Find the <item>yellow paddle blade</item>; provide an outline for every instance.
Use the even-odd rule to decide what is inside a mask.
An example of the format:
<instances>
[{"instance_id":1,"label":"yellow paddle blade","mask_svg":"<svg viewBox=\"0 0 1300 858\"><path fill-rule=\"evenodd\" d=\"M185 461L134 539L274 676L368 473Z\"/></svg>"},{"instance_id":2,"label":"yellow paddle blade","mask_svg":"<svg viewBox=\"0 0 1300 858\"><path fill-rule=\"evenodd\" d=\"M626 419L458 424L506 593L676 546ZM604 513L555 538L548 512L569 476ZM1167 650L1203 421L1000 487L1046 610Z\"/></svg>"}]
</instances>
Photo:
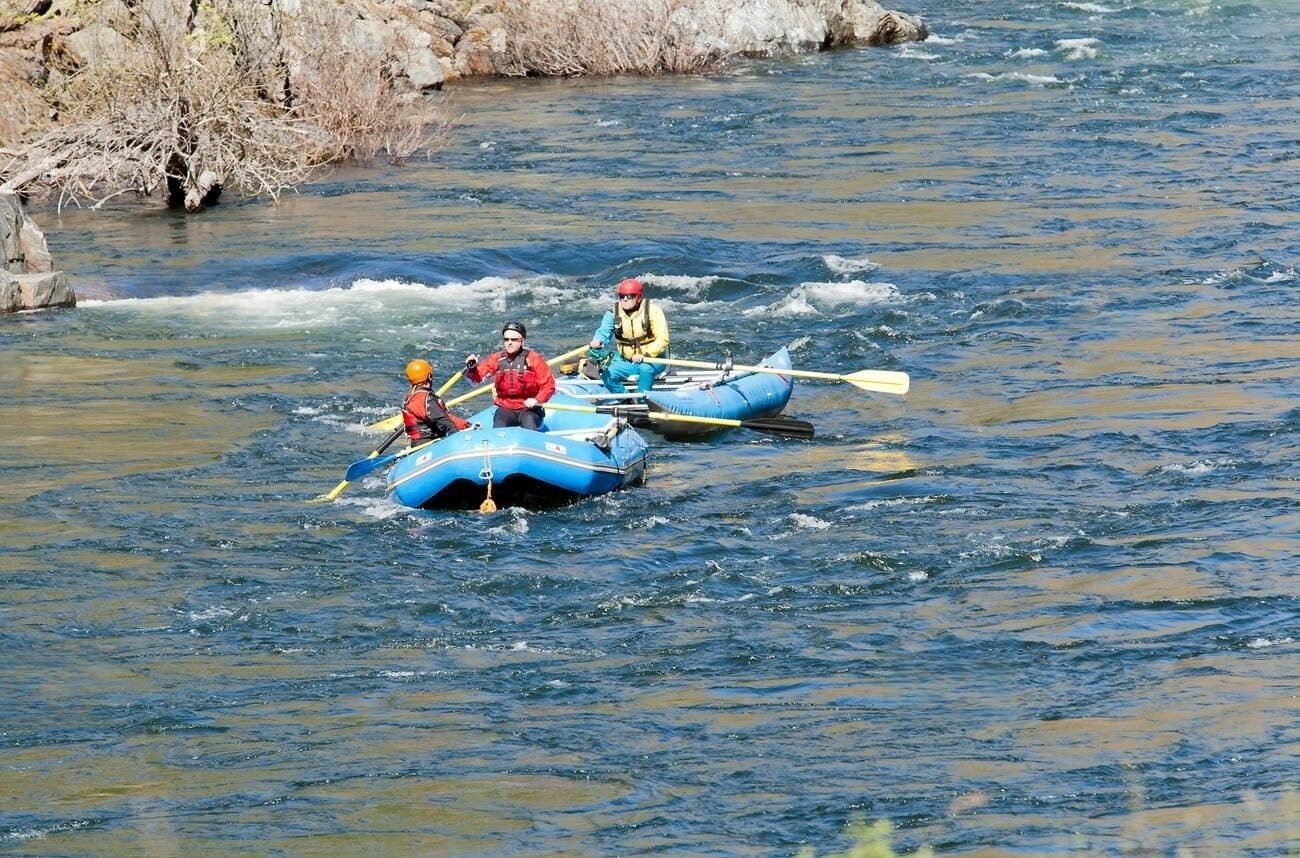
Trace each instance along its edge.
<instances>
[{"instance_id":1,"label":"yellow paddle blade","mask_svg":"<svg viewBox=\"0 0 1300 858\"><path fill-rule=\"evenodd\" d=\"M796 378L807 378L849 382L860 389L895 394L905 394L911 385L908 375L902 372L871 370L863 370L847 375L825 372L733 364L729 369L740 372L752 372L772 374ZM655 361L666 365L708 369L723 369L723 364L698 361L672 359L659 357Z\"/></svg>"},{"instance_id":2,"label":"yellow paddle blade","mask_svg":"<svg viewBox=\"0 0 1300 858\"><path fill-rule=\"evenodd\" d=\"M901 372L870 370L864 370L840 377L846 381L861 389L900 395L907 393L910 388L910 379L908 374Z\"/></svg>"}]
</instances>

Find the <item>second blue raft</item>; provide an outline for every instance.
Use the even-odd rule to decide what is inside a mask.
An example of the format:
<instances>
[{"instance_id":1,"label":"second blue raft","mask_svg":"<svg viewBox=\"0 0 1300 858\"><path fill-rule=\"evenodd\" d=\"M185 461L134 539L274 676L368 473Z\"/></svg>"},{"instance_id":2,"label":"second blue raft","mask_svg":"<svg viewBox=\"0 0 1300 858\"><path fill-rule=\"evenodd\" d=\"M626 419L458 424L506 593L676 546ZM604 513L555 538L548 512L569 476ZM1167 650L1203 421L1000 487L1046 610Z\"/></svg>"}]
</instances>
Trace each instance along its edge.
<instances>
[{"instance_id":1,"label":"second blue raft","mask_svg":"<svg viewBox=\"0 0 1300 858\"><path fill-rule=\"evenodd\" d=\"M793 377L775 372L757 372L728 369L725 364L714 370L687 370L671 369L656 380L651 390L638 395L630 388L626 394L611 394L600 381L587 378L579 374L560 378L560 388L588 404L607 405L632 405L640 403L661 414L676 414L694 417L740 421L778 416L788 403L793 391ZM723 429L715 425L660 419L648 425L656 431L671 438L685 438L715 434ZM776 370L789 370L792 364L788 350L783 347L758 364Z\"/></svg>"}]
</instances>

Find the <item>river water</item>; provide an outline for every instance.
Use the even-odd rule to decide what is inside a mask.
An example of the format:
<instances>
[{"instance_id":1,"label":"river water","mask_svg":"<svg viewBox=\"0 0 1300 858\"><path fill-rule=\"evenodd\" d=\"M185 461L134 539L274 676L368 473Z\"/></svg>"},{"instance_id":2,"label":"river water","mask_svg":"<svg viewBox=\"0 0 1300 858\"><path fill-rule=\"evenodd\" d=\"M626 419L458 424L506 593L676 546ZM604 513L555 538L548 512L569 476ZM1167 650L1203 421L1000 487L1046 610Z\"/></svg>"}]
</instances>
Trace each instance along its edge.
<instances>
[{"instance_id":1,"label":"river water","mask_svg":"<svg viewBox=\"0 0 1300 858\"><path fill-rule=\"evenodd\" d=\"M1299 850L1300 426L1300 211L1300 24L1289 1L921 2L934 36L923 44L735 64L709 77L480 83L455 88L460 127L434 159L336 173L274 205L232 199L198 217L122 205L102 211L31 209L83 300L75 310L0 319L0 426L0 853L31 856L426 855L831 855L852 845L851 821L888 823L900 855L928 846L937 855L1285 855ZM817 424L812 442L737 432L681 444L653 435L649 484L556 511L411 512L385 499L379 476L355 482L332 504L309 504L381 440L365 426L395 411L407 359L428 356L446 379L467 352L492 348L503 320L524 320L533 347L554 356L586 341L620 277L639 274L670 315L676 356L752 362L787 344L798 368L845 374L866 368L908 371L913 390L897 398L834 382L800 381L786 413Z\"/></svg>"}]
</instances>

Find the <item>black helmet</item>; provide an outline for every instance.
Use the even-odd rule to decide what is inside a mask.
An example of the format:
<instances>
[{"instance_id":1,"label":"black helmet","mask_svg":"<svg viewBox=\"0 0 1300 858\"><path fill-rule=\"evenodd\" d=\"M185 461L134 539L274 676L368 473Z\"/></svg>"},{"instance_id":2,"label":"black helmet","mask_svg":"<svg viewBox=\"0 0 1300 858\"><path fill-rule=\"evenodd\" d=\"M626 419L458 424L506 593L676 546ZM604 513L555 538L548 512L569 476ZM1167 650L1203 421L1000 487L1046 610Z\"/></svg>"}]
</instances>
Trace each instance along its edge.
<instances>
[{"instance_id":1,"label":"black helmet","mask_svg":"<svg viewBox=\"0 0 1300 858\"><path fill-rule=\"evenodd\" d=\"M502 335L509 331L516 331L521 337L526 339L527 335L525 326L521 323L512 321L505 324L502 329Z\"/></svg>"}]
</instances>

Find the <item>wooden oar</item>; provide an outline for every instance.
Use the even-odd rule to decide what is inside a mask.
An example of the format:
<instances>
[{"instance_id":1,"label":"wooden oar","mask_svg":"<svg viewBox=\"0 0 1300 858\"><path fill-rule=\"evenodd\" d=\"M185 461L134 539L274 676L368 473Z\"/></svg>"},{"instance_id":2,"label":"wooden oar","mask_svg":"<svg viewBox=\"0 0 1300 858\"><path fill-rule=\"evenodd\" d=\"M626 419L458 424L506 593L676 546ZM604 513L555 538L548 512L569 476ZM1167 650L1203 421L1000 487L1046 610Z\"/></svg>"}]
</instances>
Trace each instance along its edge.
<instances>
[{"instance_id":1,"label":"wooden oar","mask_svg":"<svg viewBox=\"0 0 1300 858\"><path fill-rule=\"evenodd\" d=\"M648 359L655 363L682 367L719 370L732 369L742 371L775 374L796 377L848 382L863 390L901 395L907 393L910 387L910 379L906 373L901 372L874 370L863 370L846 375L832 373L786 369L762 366L734 365L657 357Z\"/></svg>"},{"instance_id":2,"label":"wooden oar","mask_svg":"<svg viewBox=\"0 0 1300 858\"><path fill-rule=\"evenodd\" d=\"M549 409L593 413L608 413L617 416L623 413L640 418L664 422L685 422L736 428L743 428L758 432L807 439L814 438L814 427L810 422L789 418L780 417L743 420L682 415L617 406L586 406L546 403L544 407Z\"/></svg>"},{"instance_id":3,"label":"wooden oar","mask_svg":"<svg viewBox=\"0 0 1300 858\"><path fill-rule=\"evenodd\" d=\"M492 390L495 385L487 384L446 402L448 407L454 406ZM400 424L402 419L400 414L393 416L369 425L368 429L376 431L387 431ZM554 366L565 360L576 356L587 350L589 346L585 345L571 351L548 360L547 365ZM442 395L463 377L463 370L458 372L445 384L438 391L438 395Z\"/></svg>"},{"instance_id":4,"label":"wooden oar","mask_svg":"<svg viewBox=\"0 0 1300 858\"><path fill-rule=\"evenodd\" d=\"M311 503L320 503L335 500L346 488L354 477L348 476L332 490L309 501ZM367 460L376 458L404 433L405 428L403 424L397 428L386 440L368 455Z\"/></svg>"}]
</instances>

